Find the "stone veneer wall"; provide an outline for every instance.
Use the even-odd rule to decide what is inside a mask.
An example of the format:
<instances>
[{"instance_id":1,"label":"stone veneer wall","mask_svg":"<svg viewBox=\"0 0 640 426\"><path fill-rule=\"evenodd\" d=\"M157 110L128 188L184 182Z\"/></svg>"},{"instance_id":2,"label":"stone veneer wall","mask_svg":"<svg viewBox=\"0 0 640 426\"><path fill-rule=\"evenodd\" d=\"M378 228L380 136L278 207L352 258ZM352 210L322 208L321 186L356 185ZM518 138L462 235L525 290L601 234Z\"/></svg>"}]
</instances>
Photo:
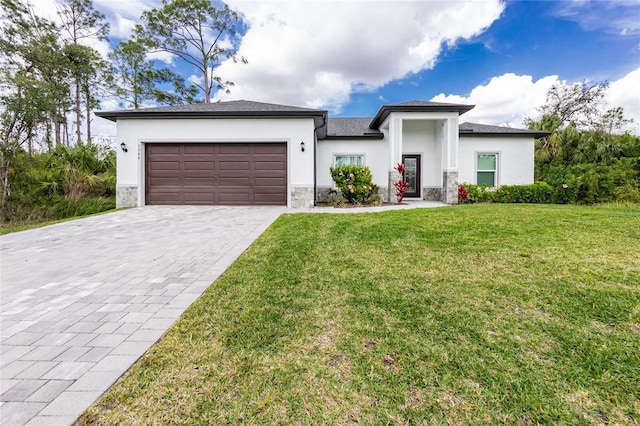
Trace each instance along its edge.
<instances>
[{"instance_id":1,"label":"stone veneer wall","mask_svg":"<svg viewBox=\"0 0 640 426\"><path fill-rule=\"evenodd\" d=\"M458 204L458 171L443 171L443 193L442 202L446 204Z\"/></svg>"},{"instance_id":2,"label":"stone veneer wall","mask_svg":"<svg viewBox=\"0 0 640 426\"><path fill-rule=\"evenodd\" d=\"M319 187L317 188L316 201L319 202L328 202L330 201L332 188L328 187Z\"/></svg>"},{"instance_id":3,"label":"stone veneer wall","mask_svg":"<svg viewBox=\"0 0 640 426\"><path fill-rule=\"evenodd\" d=\"M442 188L436 188L430 187L432 188L426 187L428 188L423 188L423 200L432 201L442 201Z\"/></svg>"},{"instance_id":4,"label":"stone veneer wall","mask_svg":"<svg viewBox=\"0 0 640 426\"><path fill-rule=\"evenodd\" d=\"M131 207L136 207L138 204L138 187L134 185L129 185L125 186L116 186L116 208Z\"/></svg>"},{"instance_id":5,"label":"stone veneer wall","mask_svg":"<svg viewBox=\"0 0 640 426\"><path fill-rule=\"evenodd\" d=\"M397 197L395 194L395 188L393 182L399 181L402 177L402 176L397 170L393 169L394 170L390 170L388 176L389 176L388 197L388 202L393 204L397 203Z\"/></svg>"},{"instance_id":6,"label":"stone veneer wall","mask_svg":"<svg viewBox=\"0 0 640 426\"><path fill-rule=\"evenodd\" d=\"M306 208L314 206L314 192L313 187L295 187L291 189L291 208Z\"/></svg>"},{"instance_id":7,"label":"stone veneer wall","mask_svg":"<svg viewBox=\"0 0 640 426\"><path fill-rule=\"evenodd\" d=\"M381 201L385 203L389 202L389 194L390 192L389 187L379 187L378 196L379 196Z\"/></svg>"},{"instance_id":8,"label":"stone veneer wall","mask_svg":"<svg viewBox=\"0 0 640 426\"><path fill-rule=\"evenodd\" d=\"M317 190L317 196L316 200L323 203L330 202L333 196L334 197L338 195L332 195L332 191L336 191L332 188L326 187L319 187ZM378 195L382 202L388 202L389 191L389 187L379 187Z\"/></svg>"}]
</instances>

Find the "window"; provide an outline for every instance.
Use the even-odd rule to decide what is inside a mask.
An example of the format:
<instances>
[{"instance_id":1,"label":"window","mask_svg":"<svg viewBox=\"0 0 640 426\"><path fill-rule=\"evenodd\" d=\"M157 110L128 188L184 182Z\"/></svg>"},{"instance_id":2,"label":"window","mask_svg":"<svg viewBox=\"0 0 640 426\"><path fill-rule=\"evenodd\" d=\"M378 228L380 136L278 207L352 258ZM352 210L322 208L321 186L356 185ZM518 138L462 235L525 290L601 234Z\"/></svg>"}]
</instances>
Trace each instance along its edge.
<instances>
[{"instance_id":1,"label":"window","mask_svg":"<svg viewBox=\"0 0 640 426\"><path fill-rule=\"evenodd\" d=\"M498 154L493 154L484 153L480 154L477 154L477 185L486 185L490 187L494 187L497 186L497 170Z\"/></svg>"},{"instance_id":2,"label":"window","mask_svg":"<svg viewBox=\"0 0 640 426\"><path fill-rule=\"evenodd\" d=\"M349 165L355 165L360 166L364 165L364 155L335 155L335 159L334 163L336 166Z\"/></svg>"}]
</instances>

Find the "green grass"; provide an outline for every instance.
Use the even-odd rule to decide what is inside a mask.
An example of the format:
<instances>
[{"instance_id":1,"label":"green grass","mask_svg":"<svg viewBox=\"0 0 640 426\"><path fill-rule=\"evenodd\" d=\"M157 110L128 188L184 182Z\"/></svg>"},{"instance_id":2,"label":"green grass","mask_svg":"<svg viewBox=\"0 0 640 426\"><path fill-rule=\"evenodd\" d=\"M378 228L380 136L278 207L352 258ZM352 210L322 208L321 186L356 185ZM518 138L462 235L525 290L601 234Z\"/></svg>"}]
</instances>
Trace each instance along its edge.
<instances>
[{"instance_id":1,"label":"green grass","mask_svg":"<svg viewBox=\"0 0 640 426\"><path fill-rule=\"evenodd\" d=\"M123 209L121 208L114 208L94 213L83 213L62 219L52 220L39 220L41 219L20 221L17 223L9 223L9 224L0 222L0 235L1 235L33 229L70 221L85 217L102 215L103 214L111 213Z\"/></svg>"},{"instance_id":2,"label":"green grass","mask_svg":"<svg viewBox=\"0 0 640 426\"><path fill-rule=\"evenodd\" d=\"M118 424L499 424L637 424L640 406L640 206L469 205L434 209L339 215L319 214L289 214L276 221L185 314L176 325L80 419L79 423Z\"/></svg>"}]
</instances>

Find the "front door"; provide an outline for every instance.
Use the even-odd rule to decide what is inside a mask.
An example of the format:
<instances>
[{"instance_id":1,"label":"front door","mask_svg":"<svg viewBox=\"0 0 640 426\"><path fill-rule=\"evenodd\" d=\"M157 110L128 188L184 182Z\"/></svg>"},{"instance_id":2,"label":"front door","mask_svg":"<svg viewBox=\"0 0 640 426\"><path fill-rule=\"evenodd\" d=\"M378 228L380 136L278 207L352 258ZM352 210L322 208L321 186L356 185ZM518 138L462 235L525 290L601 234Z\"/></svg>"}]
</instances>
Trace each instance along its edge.
<instances>
[{"instance_id":1,"label":"front door","mask_svg":"<svg viewBox=\"0 0 640 426\"><path fill-rule=\"evenodd\" d=\"M405 167L403 179L408 182L409 186L404 195L406 197L415 197L422 198L421 193L421 183L420 178L421 174L420 161L421 155L402 155L402 161Z\"/></svg>"}]
</instances>

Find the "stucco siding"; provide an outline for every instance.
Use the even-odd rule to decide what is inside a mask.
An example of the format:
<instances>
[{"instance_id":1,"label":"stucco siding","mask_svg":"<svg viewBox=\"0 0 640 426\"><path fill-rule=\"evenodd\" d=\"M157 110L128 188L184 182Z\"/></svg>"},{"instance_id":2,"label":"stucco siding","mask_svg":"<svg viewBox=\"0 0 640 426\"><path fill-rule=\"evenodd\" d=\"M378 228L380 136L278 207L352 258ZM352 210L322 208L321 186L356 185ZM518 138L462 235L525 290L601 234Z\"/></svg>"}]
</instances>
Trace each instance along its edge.
<instances>
[{"instance_id":1,"label":"stucco siding","mask_svg":"<svg viewBox=\"0 0 640 426\"><path fill-rule=\"evenodd\" d=\"M459 141L459 182L476 183L476 154L481 153L498 153L498 185L512 185L531 184L534 180L534 141L532 137L468 137L460 136Z\"/></svg>"},{"instance_id":2,"label":"stucco siding","mask_svg":"<svg viewBox=\"0 0 640 426\"><path fill-rule=\"evenodd\" d=\"M346 139L342 140L332 139L318 141L317 156L317 172L318 178L317 183L318 187L331 187L333 184L330 173L330 168L333 164L335 155L364 155L364 165L369 167L372 173L373 179L373 183L382 187L386 187L388 183L388 172L387 163L389 155L388 141L386 139L378 140Z\"/></svg>"},{"instance_id":3,"label":"stucco siding","mask_svg":"<svg viewBox=\"0 0 640 426\"><path fill-rule=\"evenodd\" d=\"M137 186L139 190L138 205L142 205L144 198L144 153L143 144L170 142L188 143L261 142L287 142L288 184L290 188L299 187L313 188L314 151L314 123L312 118L286 119L254 119L250 120L224 119L118 119L117 146L123 142L127 145L128 153L118 149L117 168L117 185L122 186ZM300 143L305 142L305 151L301 152Z\"/></svg>"}]
</instances>

